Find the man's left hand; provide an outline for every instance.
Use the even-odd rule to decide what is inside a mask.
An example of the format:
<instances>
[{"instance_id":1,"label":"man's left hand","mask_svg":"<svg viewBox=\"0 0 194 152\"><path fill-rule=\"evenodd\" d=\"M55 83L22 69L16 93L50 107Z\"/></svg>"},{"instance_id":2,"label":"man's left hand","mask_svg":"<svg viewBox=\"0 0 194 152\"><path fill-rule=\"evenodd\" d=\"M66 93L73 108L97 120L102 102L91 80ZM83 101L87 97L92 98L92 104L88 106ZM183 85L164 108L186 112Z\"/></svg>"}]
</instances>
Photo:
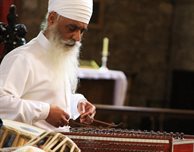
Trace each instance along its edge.
<instances>
[{"instance_id":1,"label":"man's left hand","mask_svg":"<svg viewBox=\"0 0 194 152\"><path fill-rule=\"evenodd\" d=\"M78 110L80 114L80 122L82 123L91 124L93 121L96 111L96 107L94 105L87 101L82 101L80 102L79 102L78 106Z\"/></svg>"}]
</instances>

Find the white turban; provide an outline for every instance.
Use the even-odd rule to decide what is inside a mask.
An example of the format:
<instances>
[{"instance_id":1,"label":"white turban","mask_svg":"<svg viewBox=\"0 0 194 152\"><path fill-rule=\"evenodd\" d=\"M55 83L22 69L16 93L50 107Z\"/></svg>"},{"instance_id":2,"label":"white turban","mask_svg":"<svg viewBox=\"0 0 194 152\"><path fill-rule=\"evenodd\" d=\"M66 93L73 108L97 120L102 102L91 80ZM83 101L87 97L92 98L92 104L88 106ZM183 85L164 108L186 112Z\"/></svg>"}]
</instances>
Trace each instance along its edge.
<instances>
[{"instance_id":1,"label":"white turban","mask_svg":"<svg viewBox=\"0 0 194 152\"><path fill-rule=\"evenodd\" d=\"M82 22L88 24L92 15L93 7L93 0L49 0L48 7L48 12L52 12L53 11L64 17L74 20Z\"/></svg>"}]
</instances>

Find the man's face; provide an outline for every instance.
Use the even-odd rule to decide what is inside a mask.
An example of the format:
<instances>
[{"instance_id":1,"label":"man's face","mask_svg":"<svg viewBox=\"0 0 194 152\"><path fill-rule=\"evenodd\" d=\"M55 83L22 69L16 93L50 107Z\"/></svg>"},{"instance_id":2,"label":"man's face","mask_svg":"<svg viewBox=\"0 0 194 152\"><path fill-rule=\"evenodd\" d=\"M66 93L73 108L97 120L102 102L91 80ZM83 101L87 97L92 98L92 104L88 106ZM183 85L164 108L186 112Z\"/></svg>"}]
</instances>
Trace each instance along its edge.
<instances>
[{"instance_id":1,"label":"man's face","mask_svg":"<svg viewBox=\"0 0 194 152\"><path fill-rule=\"evenodd\" d=\"M66 18L62 16L58 16L56 13L52 13L50 19L50 26L56 24L57 31L62 40L62 41L67 42L66 45L69 46L73 46L77 41L81 41L81 39L83 35L84 31L88 30L87 29L87 24L77 21ZM53 14L53 18L52 16Z\"/></svg>"}]
</instances>

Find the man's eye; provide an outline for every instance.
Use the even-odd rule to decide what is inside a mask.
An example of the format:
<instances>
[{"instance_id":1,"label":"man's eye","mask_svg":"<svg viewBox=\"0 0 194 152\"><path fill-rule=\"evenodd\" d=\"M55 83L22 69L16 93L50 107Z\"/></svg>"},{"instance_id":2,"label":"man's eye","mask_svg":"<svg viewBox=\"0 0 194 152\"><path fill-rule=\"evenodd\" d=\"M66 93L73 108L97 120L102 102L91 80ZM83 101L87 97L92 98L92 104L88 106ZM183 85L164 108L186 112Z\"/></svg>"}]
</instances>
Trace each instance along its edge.
<instances>
[{"instance_id":1,"label":"man's eye","mask_svg":"<svg viewBox=\"0 0 194 152\"><path fill-rule=\"evenodd\" d=\"M72 25L68 26L69 31L73 32L78 28L75 26L70 26Z\"/></svg>"},{"instance_id":2,"label":"man's eye","mask_svg":"<svg viewBox=\"0 0 194 152\"><path fill-rule=\"evenodd\" d=\"M79 28L78 26L72 25L67 25L67 27L70 33L71 32L76 32L74 31L79 30L82 35L86 30L87 32L87 29L83 28Z\"/></svg>"}]
</instances>

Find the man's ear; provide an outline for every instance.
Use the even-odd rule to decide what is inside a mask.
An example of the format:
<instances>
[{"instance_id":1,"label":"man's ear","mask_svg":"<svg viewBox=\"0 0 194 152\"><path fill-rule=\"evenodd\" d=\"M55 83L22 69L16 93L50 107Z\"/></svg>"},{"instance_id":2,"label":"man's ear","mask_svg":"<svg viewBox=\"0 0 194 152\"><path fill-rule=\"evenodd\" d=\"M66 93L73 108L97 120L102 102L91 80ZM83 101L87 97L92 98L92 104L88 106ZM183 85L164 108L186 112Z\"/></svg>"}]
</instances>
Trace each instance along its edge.
<instances>
[{"instance_id":1,"label":"man's ear","mask_svg":"<svg viewBox=\"0 0 194 152\"><path fill-rule=\"evenodd\" d=\"M48 18L48 25L52 25L56 22L58 14L55 12L50 12Z\"/></svg>"}]
</instances>

